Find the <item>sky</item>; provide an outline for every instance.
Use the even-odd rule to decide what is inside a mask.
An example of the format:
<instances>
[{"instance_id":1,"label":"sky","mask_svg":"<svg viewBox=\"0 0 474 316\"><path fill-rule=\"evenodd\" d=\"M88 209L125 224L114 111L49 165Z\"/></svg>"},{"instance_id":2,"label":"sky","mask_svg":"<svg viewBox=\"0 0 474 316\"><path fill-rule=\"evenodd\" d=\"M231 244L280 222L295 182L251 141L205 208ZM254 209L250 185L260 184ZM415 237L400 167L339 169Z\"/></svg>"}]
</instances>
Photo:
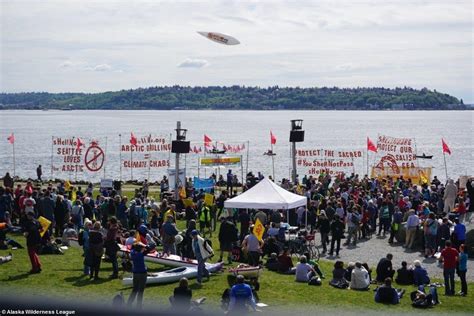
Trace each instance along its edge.
<instances>
[{"instance_id":1,"label":"sky","mask_svg":"<svg viewBox=\"0 0 474 316\"><path fill-rule=\"evenodd\" d=\"M219 1L90 1L86 0L42 1L0 0L0 72L0 92L46 91L51 92L98 92L154 86L184 85L189 86L242 85L246 86L355 87L398 87L429 88L461 98L467 103L474 103L473 88L473 20L471 0L428 1L414 0L344 1L340 0L258 1L225 0ZM240 41L241 45L231 46L218 44L199 35L196 31L212 31L231 35Z\"/></svg>"}]
</instances>

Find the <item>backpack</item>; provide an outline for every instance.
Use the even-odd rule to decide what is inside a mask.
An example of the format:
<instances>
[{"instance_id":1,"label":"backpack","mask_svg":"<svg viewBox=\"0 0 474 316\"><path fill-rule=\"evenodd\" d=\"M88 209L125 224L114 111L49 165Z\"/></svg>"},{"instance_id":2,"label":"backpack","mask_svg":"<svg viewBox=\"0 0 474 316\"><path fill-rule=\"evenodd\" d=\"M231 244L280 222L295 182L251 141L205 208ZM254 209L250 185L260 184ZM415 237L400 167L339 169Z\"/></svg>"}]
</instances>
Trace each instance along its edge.
<instances>
[{"instance_id":1,"label":"backpack","mask_svg":"<svg viewBox=\"0 0 474 316\"><path fill-rule=\"evenodd\" d=\"M85 245L84 244L84 232L85 231L81 230L78 235L78 244L81 246Z\"/></svg>"},{"instance_id":2,"label":"backpack","mask_svg":"<svg viewBox=\"0 0 474 316\"><path fill-rule=\"evenodd\" d=\"M206 238L204 241L203 245L206 250L210 253L210 257L212 258L214 256L212 246L212 241Z\"/></svg>"},{"instance_id":3,"label":"backpack","mask_svg":"<svg viewBox=\"0 0 474 316\"><path fill-rule=\"evenodd\" d=\"M356 225L359 225L359 217L355 214L357 213L352 213L351 218L351 222Z\"/></svg>"}]
</instances>

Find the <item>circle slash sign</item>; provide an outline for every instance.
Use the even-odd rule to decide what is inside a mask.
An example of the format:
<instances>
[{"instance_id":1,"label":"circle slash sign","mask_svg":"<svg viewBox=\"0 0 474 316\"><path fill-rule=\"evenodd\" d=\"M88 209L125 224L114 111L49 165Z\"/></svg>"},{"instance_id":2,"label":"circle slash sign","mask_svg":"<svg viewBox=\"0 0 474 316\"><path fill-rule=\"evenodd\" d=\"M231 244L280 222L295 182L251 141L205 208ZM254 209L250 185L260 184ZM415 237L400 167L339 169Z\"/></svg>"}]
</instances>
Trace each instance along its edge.
<instances>
[{"instance_id":1,"label":"circle slash sign","mask_svg":"<svg viewBox=\"0 0 474 316\"><path fill-rule=\"evenodd\" d=\"M85 165L88 170L92 172L96 172L100 170L102 167L104 163L105 157L105 155L102 149L96 145L91 145L87 150L85 156Z\"/></svg>"}]
</instances>

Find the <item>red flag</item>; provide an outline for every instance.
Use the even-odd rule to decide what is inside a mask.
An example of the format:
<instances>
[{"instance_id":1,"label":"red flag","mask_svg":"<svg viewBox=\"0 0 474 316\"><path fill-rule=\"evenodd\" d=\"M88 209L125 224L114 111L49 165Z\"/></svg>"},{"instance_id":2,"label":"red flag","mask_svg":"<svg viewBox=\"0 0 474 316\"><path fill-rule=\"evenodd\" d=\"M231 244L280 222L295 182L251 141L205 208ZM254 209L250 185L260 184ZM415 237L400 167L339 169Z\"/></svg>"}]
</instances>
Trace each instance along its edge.
<instances>
[{"instance_id":1,"label":"red flag","mask_svg":"<svg viewBox=\"0 0 474 316\"><path fill-rule=\"evenodd\" d=\"M76 150L80 149L84 144L80 138L78 137L77 139Z\"/></svg>"},{"instance_id":2,"label":"red flag","mask_svg":"<svg viewBox=\"0 0 474 316\"><path fill-rule=\"evenodd\" d=\"M276 139L275 135L271 132L273 131L270 131L271 145L275 145L277 140Z\"/></svg>"},{"instance_id":3,"label":"red flag","mask_svg":"<svg viewBox=\"0 0 474 316\"><path fill-rule=\"evenodd\" d=\"M375 152L377 152L377 148L373 142L367 137L367 150Z\"/></svg>"},{"instance_id":4,"label":"red flag","mask_svg":"<svg viewBox=\"0 0 474 316\"><path fill-rule=\"evenodd\" d=\"M137 145L138 140L137 139L135 135L134 136L133 132L131 132L130 144L135 145Z\"/></svg>"},{"instance_id":5,"label":"red flag","mask_svg":"<svg viewBox=\"0 0 474 316\"><path fill-rule=\"evenodd\" d=\"M442 141L442 145L443 153L449 153L447 154L451 155L451 153L450 149L447 144L444 140L443 138Z\"/></svg>"},{"instance_id":6,"label":"red flag","mask_svg":"<svg viewBox=\"0 0 474 316\"><path fill-rule=\"evenodd\" d=\"M15 140L14 134L12 132L10 136L9 135L7 139L10 144L14 144Z\"/></svg>"},{"instance_id":7,"label":"red flag","mask_svg":"<svg viewBox=\"0 0 474 316\"><path fill-rule=\"evenodd\" d=\"M212 139L206 135L204 135L204 146L206 147L210 147L211 145Z\"/></svg>"}]
</instances>

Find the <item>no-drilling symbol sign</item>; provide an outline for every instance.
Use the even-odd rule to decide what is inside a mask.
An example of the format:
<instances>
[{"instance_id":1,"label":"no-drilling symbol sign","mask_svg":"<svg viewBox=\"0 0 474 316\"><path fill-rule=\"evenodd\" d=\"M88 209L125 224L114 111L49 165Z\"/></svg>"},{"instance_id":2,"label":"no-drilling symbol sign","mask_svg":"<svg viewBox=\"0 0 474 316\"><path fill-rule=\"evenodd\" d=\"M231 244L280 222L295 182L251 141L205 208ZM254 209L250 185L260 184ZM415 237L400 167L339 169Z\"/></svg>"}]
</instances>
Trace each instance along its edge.
<instances>
[{"instance_id":1,"label":"no-drilling symbol sign","mask_svg":"<svg viewBox=\"0 0 474 316\"><path fill-rule=\"evenodd\" d=\"M98 145L94 144L87 149L85 156L85 165L88 170L92 172L96 172L100 170L101 169L103 165L105 160L105 156L104 152Z\"/></svg>"}]
</instances>

